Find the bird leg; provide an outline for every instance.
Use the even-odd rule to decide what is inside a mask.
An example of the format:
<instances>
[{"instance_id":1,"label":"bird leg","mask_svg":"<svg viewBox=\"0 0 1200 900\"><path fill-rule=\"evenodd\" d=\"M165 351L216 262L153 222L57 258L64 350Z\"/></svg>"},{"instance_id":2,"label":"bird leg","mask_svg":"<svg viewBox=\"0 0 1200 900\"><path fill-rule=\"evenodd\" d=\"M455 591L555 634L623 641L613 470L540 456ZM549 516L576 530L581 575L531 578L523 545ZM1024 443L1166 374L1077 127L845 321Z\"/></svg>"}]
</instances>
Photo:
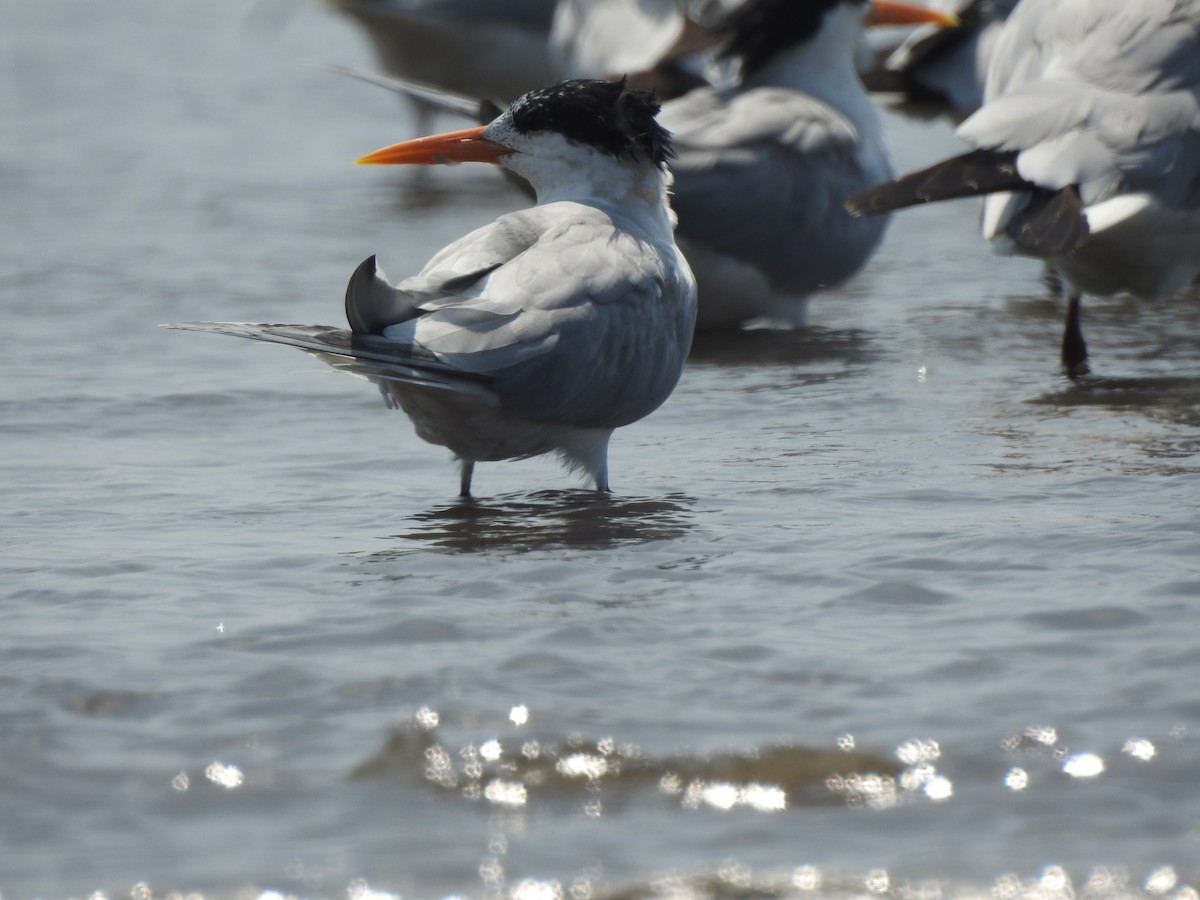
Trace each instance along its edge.
<instances>
[{"instance_id":1,"label":"bird leg","mask_svg":"<svg viewBox=\"0 0 1200 900\"><path fill-rule=\"evenodd\" d=\"M604 463L595 476L596 488L597 492L605 494L611 493L608 481L608 474L607 459Z\"/></svg>"},{"instance_id":2,"label":"bird leg","mask_svg":"<svg viewBox=\"0 0 1200 900\"><path fill-rule=\"evenodd\" d=\"M473 460L461 459L460 492L460 497L465 498L471 497L471 484L475 462Z\"/></svg>"},{"instance_id":3,"label":"bird leg","mask_svg":"<svg viewBox=\"0 0 1200 900\"><path fill-rule=\"evenodd\" d=\"M1081 295L1078 290L1071 289L1068 301L1068 310L1062 339L1061 356L1062 363L1069 378L1073 379L1087 374L1091 371L1087 363L1088 353L1080 325Z\"/></svg>"}]
</instances>

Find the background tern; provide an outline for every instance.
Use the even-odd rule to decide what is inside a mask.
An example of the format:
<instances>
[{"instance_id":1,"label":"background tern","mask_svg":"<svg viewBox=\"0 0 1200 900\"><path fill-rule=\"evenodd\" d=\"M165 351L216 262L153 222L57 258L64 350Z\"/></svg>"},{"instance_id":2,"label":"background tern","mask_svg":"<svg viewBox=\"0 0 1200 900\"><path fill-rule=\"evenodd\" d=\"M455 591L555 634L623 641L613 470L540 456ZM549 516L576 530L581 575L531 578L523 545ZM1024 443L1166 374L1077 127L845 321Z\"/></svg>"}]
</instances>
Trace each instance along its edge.
<instances>
[{"instance_id":1,"label":"background tern","mask_svg":"<svg viewBox=\"0 0 1200 900\"><path fill-rule=\"evenodd\" d=\"M972 195L986 195L982 233L1002 251L1044 258L1070 292L1061 360L1070 376L1087 373L1087 350L1079 323L1081 293L1104 295L1127 292L1142 298L1170 295L1190 284L1200 272L1200 0L1146 0L1132 5L1112 0L1022 0L1006 23L989 68L984 106L960 126L959 134L977 149L924 170L864 191L852 199L848 207L857 214L887 211L920 203Z\"/></svg>"},{"instance_id":2,"label":"background tern","mask_svg":"<svg viewBox=\"0 0 1200 900\"><path fill-rule=\"evenodd\" d=\"M676 151L673 205L679 217L677 240L694 269L699 287L699 327L732 327L760 318L791 326L804 324L808 296L819 288L837 284L859 271L881 240L885 222L851 217L842 206L850 195L893 174L881 118L858 77L854 60L866 24L954 23L952 17L923 8L877 0L748 0L717 25L723 55L737 61L739 72L732 84L699 89L666 104L659 120L673 133Z\"/></svg>"},{"instance_id":3,"label":"background tern","mask_svg":"<svg viewBox=\"0 0 1200 900\"><path fill-rule=\"evenodd\" d=\"M863 76L869 90L898 92L904 96L899 108L913 113L944 112L957 122L976 111L982 105L989 61L1004 24L1018 0L941 0L933 6L954 13L959 23L951 28L922 27L913 32L884 62L882 66Z\"/></svg>"},{"instance_id":4,"label":"background tern","mask_svg":"<svg viewBox=\"0 0 1200 900\"><path fill-rule=\"evenodd\" d=\"M369 40L382 69L393 76L507 104L524 93L560 80L559 66L550 53L549 34L557 0L377 0L328 0L331 6L357 22ZM435 109L418 96L411 97L421 131L429 129Z\"/></svg>"},{"instance_id":5,"label":"background tern","mask_svg":"<svg viewBox=\"0 0 1200 900\"><path fill-rule=\"evenodd\" d=\"M360 163L427 164L479 161L495 163L526 178L538 193L537 206L505 215L444 248L417 274L392 287L371 256L354 272L345 295L350 331L324 326L185 322L170 327L215 332L300 347L340 369L376 382L389 406L403 408L424 440L450 448L461 462L461 494L469 495L475 462L557 453L567 466L587 472L599 491L608 491L607 448L612 430L645 417L667 399L679 379L691 343L696 307L695 280L672 238L674 219L667 202L669 137L654 119L659 104L649 93L629 90L623 82L571 81L524 95L491 124L393 145L362 158Z\"/></svg>"}]
</instances>

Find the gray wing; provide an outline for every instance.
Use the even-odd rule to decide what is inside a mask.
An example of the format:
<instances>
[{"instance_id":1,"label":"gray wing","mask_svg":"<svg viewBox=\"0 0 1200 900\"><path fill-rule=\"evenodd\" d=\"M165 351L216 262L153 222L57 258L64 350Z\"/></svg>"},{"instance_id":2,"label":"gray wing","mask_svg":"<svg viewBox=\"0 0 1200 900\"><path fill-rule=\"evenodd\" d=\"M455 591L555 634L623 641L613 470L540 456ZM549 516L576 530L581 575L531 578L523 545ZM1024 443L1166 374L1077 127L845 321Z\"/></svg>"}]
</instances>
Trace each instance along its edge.
<instances>
[{"instance_id":1,"label":"gray wing","mask_svg":"<svg viewBox=\"0 0 1200 900\"><path fill-rule=\"evenodd\" d=\"M959 134L977 147L1018 151L1017 169L1026 180L1052 191L1076 184L1084 203L1090 205L1129 190L1147 190L1169 204L1196 205L1200 175L1200 0L1144 0L1134 5L1108 0L1023 0L1009 20L989 72L987 104L961 126Z\"/></svg>"},{"instance_id":2,"label":"gray wing","mask_svg":"<svg viewBox=\"0 0 1200 900\"><path fill-rule=\"evenodd\" d=\"M168 327L214 332L299 347L343 371L372 379L465 392L536 421L591 427L617 427L641 418L664 401L678 380L689 346L695 315L695 288L687 267L672 244L662 245L616 225L610 215L594 207L563 202L510 214L446 247L417 275L391 288L370 258L357 269L347 293L352 320L378 328L377 334L321 326L179 323Z\"/></svg>"},{"instance_id":3,"label":"gray wing","mask_svg":"<svg viewBox=\"0 0 1200 900\"><path fill-rule=\"evenodd\" d=\"M321 68L383 88L439 111L486 125L504 111L496 101L484 98L472 98L455 92L405 79L368 72L337 64L324 64Z\"/></svg>"},{"instance_id":4,"label":"gray wing","mask_svg":"<svg viewBox=\"0 0 1200 900\"><path fill-rule=\"evenodd\" d=\"M487 377L463 372L414 347L404 345L378 336L358 334L331 326L213 322L179 322L162 326L172 329L216 333L300 348L340 371L370 379L402 382L472 394L484 398L494 398Z\"/></svg>"},{"instance_id":5,"label":"gray wing","mask_svg":"<svg viewBox=\"0 0 1200 900\"><path fill-rule=\"evenodd\" d=\"M502 216L504 231L499 240L511 242L516 234L535 238L504 262L495 266L497 236L488 227L445 249L416 278L401 282L400 289L427 291L420 316L384 330L385 335L415 345L458 370L489 378L505 407L533 420L593 427L615 427L639 419L664 401L677 381L689 346L695 311L694 284L676 249L619 227L604 210L564 201ZM484 273L475 279L459 273L466 268Z\"/></svg>"},{"instance_id":6,"label":"gray wing","mask_svg":"<svg viewBox=\"0 0 1200 900\"><path fill-rule=\"evenodd\" d=\"M886 61L886 71L894 75L898 88L916 100L933 99L948 104L955 113L965 116L982 105L988 64L1005 20L1016 5L1016 0L968 0L959 3L943 2L934 6L956 12L960 24L951 28L925 26L917 29Z\"/></svg>"},{"instance_id":7,"label":"gray wing","mask_svg":"<svg viewBox=\"0 0 1200 900\"><path fill-rule=\"evenodd\" d=\"M806 292L851 275L862 262L854 234L871 232L862 239L872 244L884 225L853 220L842 207L853 193L892 174L885 153L864 148L853 125L833 108L803 93L785 89L757 89L720 104L715 92L707 91L708 101L686 98L666 125L678 122L674 145L678 157L671 166L675 174L672 204L679 217L678 236L755 266L779 289ZM846 259L836 257L840 248L847 250Z\"/></svg>"},{"instance_id":8,"label":"gray wing","mask_svg":"<svg viewBox=\"0 0 1200 900\"><path fill-rule=\"evenodd\" d=\"M442 317L469 333L472 329L486 331L486 325L512 312L498 308L476 307L464 302L489 274L524 253L537 238L537 230L503 219L443 249L419 275L393 287L372 256L359 265L349 280L344 303L350 330L321 326L269 324L185 322L166 327L213 332L296 347L313 354L340 371L378 381L400 382L467 393L496 402L489 371L478 356L457 356L458 362L475 362L465 367L441 356L405 331L406 323L413 325L438 310L446 310ZM508 346L508 358L537 353L540 347L533 343L524 347ZM485 351L481 343L475 350Z\"/></svg>"}]
</instances>

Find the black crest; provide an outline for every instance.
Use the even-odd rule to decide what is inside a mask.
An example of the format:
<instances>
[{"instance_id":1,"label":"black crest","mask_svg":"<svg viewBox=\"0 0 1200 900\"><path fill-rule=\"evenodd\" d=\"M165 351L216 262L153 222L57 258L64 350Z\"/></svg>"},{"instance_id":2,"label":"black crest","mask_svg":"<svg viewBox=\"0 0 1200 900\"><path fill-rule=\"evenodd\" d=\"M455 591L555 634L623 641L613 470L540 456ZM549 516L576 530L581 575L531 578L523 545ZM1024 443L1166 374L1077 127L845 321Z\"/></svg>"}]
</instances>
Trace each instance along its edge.
<instances>
[{"instance_id":1,"label":"black crest","mask_svg":"<svg viewBox=\"0 0 1200 900\"><path fill-rule=\"evenodd\" d=\"M513 125L519 132L527 134L543 131L554 131L575 142L594 146L618 158L625 155L637 158L643 155L661 168L671 155L670 136L654 119L661 106L653 92L627 89L625 78L614 82L582 79L566 81L550 87L529 92L514 102L510 110Z\"/></svg>"},{"instance_id":2,"label":"black crest","mask_svg":"<svg viewBox=\"0 0 1200 900\"><path fill-rule=\"evenodd\" d=\"M723 42L722 57L741 59L743 77L753 74L779 53L814 36L817 32L826 13L846 0L747 0L725 16L714 28L718 36ZM866 0L850 0L860 4Z\"/></svg>"}]
</instances>

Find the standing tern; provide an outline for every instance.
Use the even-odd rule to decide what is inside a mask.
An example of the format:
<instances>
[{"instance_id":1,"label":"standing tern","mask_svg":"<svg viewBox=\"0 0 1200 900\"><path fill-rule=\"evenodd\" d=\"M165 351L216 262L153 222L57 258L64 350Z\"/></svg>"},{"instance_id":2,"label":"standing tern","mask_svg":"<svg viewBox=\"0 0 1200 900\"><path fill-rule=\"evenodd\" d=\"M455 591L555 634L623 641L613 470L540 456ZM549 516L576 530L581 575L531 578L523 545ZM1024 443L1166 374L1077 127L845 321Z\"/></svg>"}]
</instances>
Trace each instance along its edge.
<instances>
[{"instance_id":1,"label":"standing tern","mask_svg":"<svg viewBox=\"0 0 1200 900\"><path fill-rule=\"evenodd\" d=\"M461 462L461 494L469 497L475 462L557 453L567 466L588 473L598 491L608 492L607 447L613 429L642 419L665 401L679 380L690 346L696 311L696 288L690 269L673 241L674 218L668 205L670 136L654 121L659 105L650 93L628 89L624 82L574 80L525 94L489 125L400 143L362 157L361 164L493 163L524 176L537 191L537 205L502 217L443 248L418 274L392 285L370 256L352 275L345 295L350 331L325 326L182 323L170 327L213 332L296 346L349 373L364 376L379 387L388 405L406 411L422 439L448 447Z\"/></svg>"},{"instance_id":2,"label":"standing tern","mask_svg":"<svg viewBox=\"0 0 1200 900\"><path fill-rule=\"evenodd\" d=\"M1134 5L1115 0L1022 0L1007 22L989 68L984 105L958 129L973 151L855 195L847 206L854 213L884 212L925 202L984 194L983 235L1002 251L1045 259L1068 289L1068 309L1060 354L1070 377L1087 373L1087 349L1080 325L1080 295L1128 293L1144 298L1173 295L1200 275L1200 0L1142 0Z\"/></svg>"},{"instance_id":3,"label":"standing tern","mask_svg":"<svg viewBox=\"0 0 1200 900\"><path fill-rule=\"evenodd\" d=\"M699 287L699 327L726 328L761 319L792 326L804 324L807 299L815 290L842 282L860 270L881 240L885 222L851 217L842 206L853 193L893 175L881 117L856 74L855 57L866 25L935 23L949 26L954 18L928 9L882 0L747 0L716 25L724 56L738 61L739 75L731 84L699 89L664 105L660 120L674 135L674 207L679 217L677 241L694 269Z\"/></svg>"},{"instance_id":4,"label":"standing tern","mask_svg":"<svg viewBox=\"0 0 1200 900\"><path fill-rule=\"evenodd\" d=\"M864 25L956 24L952 15L888 0L749 0L726 13L715 27L725 56L740 62L740 77L728 85L702 87L664 104L658 120L674 133L673 202L679 221L676 237L695 273L699 287L699 327L732 328L758 318L795 327L804 323L808 295L849 278L863 266L882 238L883 221L853 218L842 206L850 195L893 174L880 115L859 80L855 65ZM480 101L391 79L384 85L434 104L443 111L470 116Z\"/></svg>"}]
</instances>

